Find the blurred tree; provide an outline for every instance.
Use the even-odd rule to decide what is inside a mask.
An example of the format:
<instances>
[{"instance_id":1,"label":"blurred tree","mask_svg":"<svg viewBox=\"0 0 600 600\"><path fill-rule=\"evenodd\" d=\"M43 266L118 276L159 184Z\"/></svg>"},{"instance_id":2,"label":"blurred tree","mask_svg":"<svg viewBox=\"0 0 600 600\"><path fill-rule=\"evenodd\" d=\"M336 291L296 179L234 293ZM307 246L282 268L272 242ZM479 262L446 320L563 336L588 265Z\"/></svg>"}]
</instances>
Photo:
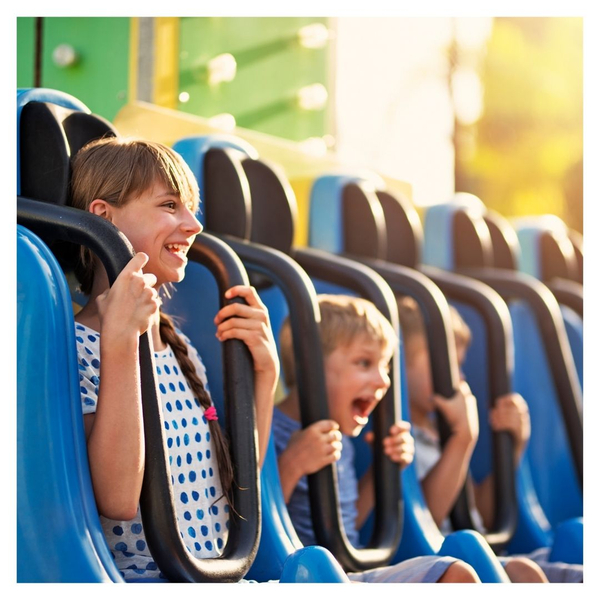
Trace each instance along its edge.
<instances>
[{"instance_id":1,"label":"blurred tree","mask_svg":"<svg viewBox=\"0 0 600 600\"><path fill-rule=\"evenodd\" d=\"M508 217L552 213L560 217L570 226L583 234L583 19L577 18L532 17L528 18L495 18L481 70L484 97L482 117L473 124L462 124L458 120L455 138L456 150L456 190L474 193L488 206Z\"/></svg>"}]
</instances>

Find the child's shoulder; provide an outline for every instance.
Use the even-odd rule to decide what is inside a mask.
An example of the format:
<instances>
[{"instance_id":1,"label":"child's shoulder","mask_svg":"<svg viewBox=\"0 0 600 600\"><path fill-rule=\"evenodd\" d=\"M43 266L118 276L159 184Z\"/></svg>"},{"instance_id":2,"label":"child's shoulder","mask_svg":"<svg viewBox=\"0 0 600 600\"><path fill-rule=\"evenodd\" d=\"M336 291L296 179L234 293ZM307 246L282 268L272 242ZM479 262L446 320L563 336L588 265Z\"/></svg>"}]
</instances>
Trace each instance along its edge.
<instances>
[{"instance_id":1,"label":"child's shoulder","mask_svg":"<svg viewBox=\"0 0 600 600\"><path fill-rule=\"evenodd\" d=\"M273 410L272 427L273 436L277 440L287 440L290 436L301 428L300 422L285 413L279 406L275 406Z\"/></svg>"}]
</instances>

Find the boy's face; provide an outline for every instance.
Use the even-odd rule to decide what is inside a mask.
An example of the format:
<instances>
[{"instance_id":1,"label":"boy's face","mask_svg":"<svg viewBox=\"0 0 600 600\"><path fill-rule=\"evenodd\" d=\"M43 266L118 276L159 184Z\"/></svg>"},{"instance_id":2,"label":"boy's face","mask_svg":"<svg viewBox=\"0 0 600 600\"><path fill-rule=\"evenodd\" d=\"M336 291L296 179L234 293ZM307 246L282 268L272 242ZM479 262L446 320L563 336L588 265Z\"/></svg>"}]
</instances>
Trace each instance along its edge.
<instances>
[{"instance_id":1,"label":"boy's face","mask_svg":"<svg viewBox=\"0 0 600 600\"><path fill-rule=\"evenodd\" d=\"M434 392L429 353L424 339L413 339L407 345L407 353L406 371L409 400L413 419L427 416L434 410L435 406L433 399ZM456 347L458 367L462 367L468 347L466 344L457 342ZM464 380L464 376L461 370L460 377Z\"/></svg>"},{"instance_id":2,"label":"boy's face","mask_svg":"<svg viewBox=\"0 0 600 600\"><path fill-rule=\"evenodd\" d=\"M330 418L337 422L343 434L354 437L358 435L367 423L370 414L389 388L390 382L388 373L390 357L383 354L381 344L365 336L358 336L350 344L338 346L325 360L325 368Z\"/></svg>"},{"instance_id":3,"label":"boy's face","mask_svg":"<svg viewBox=\"0 0 600 600\"><path fill-rule=\"evenodd\" d=\"M415 339L410 341L406 347L407 352L406 371L409 400L413 419L426 416L433 410L435 406L433 400L433 387L429 353L426 344L424 340Z\"/></svg>"}]
</instances>

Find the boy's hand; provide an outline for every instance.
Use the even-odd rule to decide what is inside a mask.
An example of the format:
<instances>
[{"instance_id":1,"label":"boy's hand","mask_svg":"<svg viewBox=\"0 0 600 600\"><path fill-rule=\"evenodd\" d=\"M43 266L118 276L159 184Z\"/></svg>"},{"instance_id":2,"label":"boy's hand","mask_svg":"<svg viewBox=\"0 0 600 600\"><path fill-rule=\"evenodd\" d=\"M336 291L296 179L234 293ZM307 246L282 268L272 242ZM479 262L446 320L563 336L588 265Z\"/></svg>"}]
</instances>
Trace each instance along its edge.
<instances>
[{"instance_id":1,"label":"boy's hand","mask_svg":"<svg viewBox=\"0 0 600 600\"><path fill-rule=\"evenodd\" d=\"M248 347L253 357L255 373L272 377L275 382L279 375L279 363L276 346L271 327L267 308L261 300L253 287L239 285L231 288L225 292L225 296L228 300L237 296L243 298L248 304L234 302L225 306L217 313L214 321L217 327L216 336L221 342L233 338L242 340Z\"/></svg>"},{"instance_id":2,"label":"boy's hand","mask_svg":"<svg viewBox=\"0 0 600 600\"><path fill-rule=\"evenodd\" d=\"M414 456L414 439L410 432L411 424L405 421L399 421L390 427L390 433L383 441L384 453L394 462L400 465L401 468L404 468L413 462Z\"/></svg>"},{"instance_id":3,"label":"boy's hand","mask_svg":"<svg viewBox=\"0 0 600 600\"><path fill-rule=\"evenodd\" d=\"M521 458L530 436L530 419L528 407L526 402L520 394L515 393L511 393L501 396L495 400L495 404L489 415L489 420L491 428L495 431L508 431L513 437L515 441L515 454L517 461Z\"/></svg>"},{"instance_id":4,"label":"boy's hand","mask_svg":"<svg viewBox=\"0 0 600 600\"><path fill-rule=\"evenodd\" d=\"M301 470L303 475L313 474L322 468L339 460L341 456L342 444L342 436L337 423L332 420L321 420L300 431L295 432L290 438L288 445L285 451L293 460L297 468Z\"/></svg>"},{"instance_id":5,"label":"boy's hand","mask_svg":"<svg viewBox=\"0 0 600 600\"><path fill-rule=\"evenodd\" d=\"M466 381L462 380L459 384L459 388L455 395L450 399L446 399L439 396L434 396L434 400L436 407L444 416L452 432L452 435L470 445L474 445L478 438L479 430L477 405L476 400L472 393Z\"/></svg>"},{"instance_id":6,"label":"boy's hand","mask_svg":"<svg viewBox=\"0 0 600 600\"><path fill-rule=\"evenodd\" d=\"M332 420L322 420L314 423L308 427L292 434L284 451L278 455L278 468L283 496L287 505L299 481L303 476L312 474L324 467L337 461L341 456L342 444L341 440L342 436L338 424Z\"/></svg>"}]
</instances>

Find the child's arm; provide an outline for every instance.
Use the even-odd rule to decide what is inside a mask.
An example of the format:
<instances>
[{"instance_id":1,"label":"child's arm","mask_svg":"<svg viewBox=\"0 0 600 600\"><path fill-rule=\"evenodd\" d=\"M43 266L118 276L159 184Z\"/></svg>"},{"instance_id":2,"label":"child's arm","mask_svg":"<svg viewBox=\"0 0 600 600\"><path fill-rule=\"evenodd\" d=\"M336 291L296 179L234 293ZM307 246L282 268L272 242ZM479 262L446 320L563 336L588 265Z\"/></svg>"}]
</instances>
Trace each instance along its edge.
<instances>
[{"instance_id":1,"label":"child's arm","mask_svg":"<svg viewBox=\"0 0 600 600\"><path fill-rule=\"evenodd\" d=\"M322 468L339 460L341 455L342 445L342 438L337 422L330 420L321 420L300 431L295 432L290 438L288 445L284 451L278 455L278 467L284 500L287 505L297 484L302 477L317 472Z\"/></svg>"},{"instance_id":2,"label":"child's arm","mask_svg":"<svg viewBox=\"0 0 600 600\"><path fill-rule=\"evenodd\" d=\"M400 421L391 426L389 435L385 437L383 441L384 453L394 462L400 465L402 469L411 464L414 458L414 440L410 432L411 424L405 421ZM359 482L359 488L357 504L357 515L356 524L358 530L361 527L373 509L375 503L373 477L373 472L371 466L361 478ZM365 437L366 441L373 441L374 435L370 431Z\"/></svg>"},{"instance_id":3,"label":"child's arm","mask_svg":"<svg viewBox=\"0 0 600 600\"><path fill-rule=\"evenodd\" d=\"M84 415L90 469L95 497L99 512L106 517L121 520L133 519L137 511L144 470L144 443L141 401L138 347L139 336L147 331L159 308L159 301L153 286L157 280L153 274L142 274L142 268L149 259L144 253L138 253L123 270L112 287L96 298L101 326L100 366L101 374L96 413Z\"/></svg>"},{"instance_id":4,"label":"child's arm","mask_svg":"<svg viewBox=\"0 0 600 600\"><path fill-rule=\"evenodd\" d=\"M226 292L225 296L230 299L237 296L246 300L247 304L231 303L220 310L215 318L217 329L216 336L221 342L230 339L239 339L245 342L253 356L255 379L254 385L259 451L259 467L263 464L266 453L271 426L274 396L279 374L279 361L267 310L253 287L243 286L235 286Z\"/></svg>"},{"instance_id":5,"label":"child's arm","mask_svg":"<svg viewBox=\"0 0 600 600\"><path fill-rule=\"evenodd\" d=\"M449 514L466 479L471 455L478 437L478 421L476 399L471 393L469 386L463 381L460 385L459 390L450 400L435 396L435 402L436 406L444 416L451 430L451 434L442 451L440 459L420 483L429 509L437 525L440 526Z\"/></svg>"},{"instance_id":6,"label":"child's arm","mask_svg":"<svg viewBox=\"0 0 600 600\"><path fill-rule=\"evenodd\" d=\"M530 418L527 403L520 394L510 393L497 398L494 407L490 412L489 417L490 425L493 431L507 431L514 437L514 459L516 468L521 460L530 436ZM475 489L475 495L477 507L482 517L484 523L488 528L493 525L494 507L494 478L489 474Z\"/></svg>"}]
</instances>

